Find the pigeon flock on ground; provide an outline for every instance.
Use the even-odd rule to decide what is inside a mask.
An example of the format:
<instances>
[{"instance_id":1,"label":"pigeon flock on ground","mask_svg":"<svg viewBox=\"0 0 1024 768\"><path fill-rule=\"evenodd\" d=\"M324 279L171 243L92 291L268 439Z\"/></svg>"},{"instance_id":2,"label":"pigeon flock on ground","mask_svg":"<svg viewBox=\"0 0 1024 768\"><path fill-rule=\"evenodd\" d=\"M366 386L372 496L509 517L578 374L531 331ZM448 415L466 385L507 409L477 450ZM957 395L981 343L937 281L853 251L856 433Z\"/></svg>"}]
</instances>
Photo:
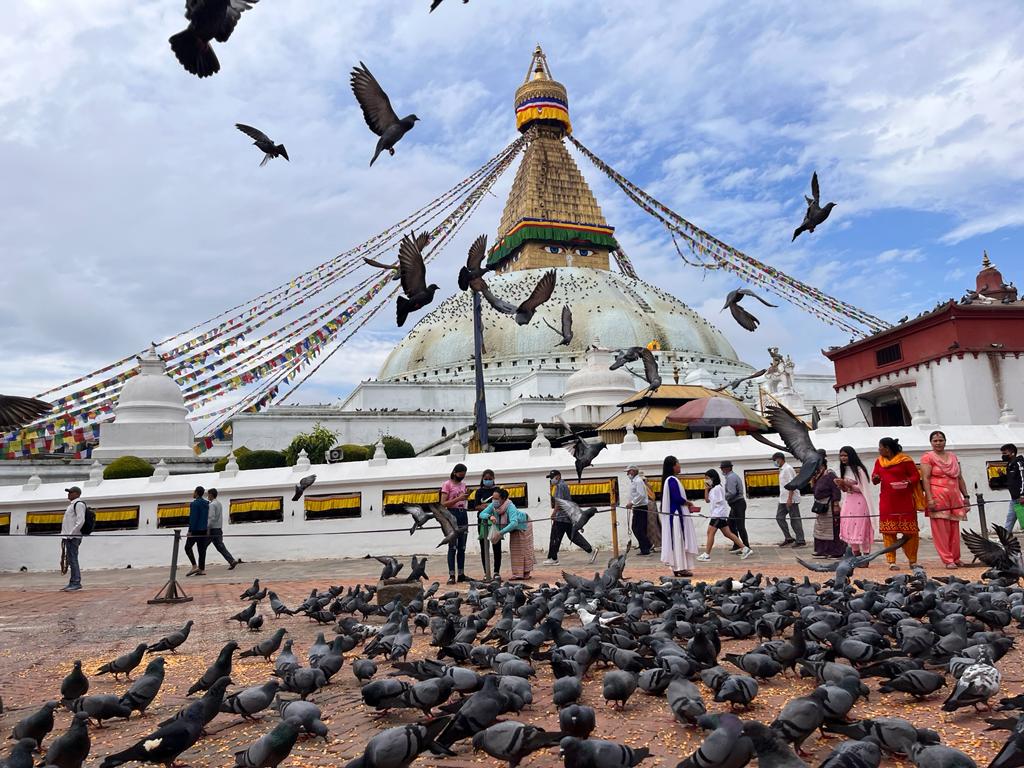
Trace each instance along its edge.
<instances>
[{"instance_id":1,"label":"pigeon flock on ground","mask_svg":"<svg viewBox=\"0 0 1024 768\"><path fill-rule=\"evenodd\" d=\"M286 760L299 740L332 738L323 692L333 686L358 686L358 700L379 726L352 749L345 768L405 768L422 755L447 756L480 752L515 767L535 752L556 753L567 768L630 768L652 757L647 745L602 738L602 710L630 711L638 696L664 701L665 723L703 735L696 751L675 757L678 768L739 768L753 762L764 768L801 768L813 748L820 768L877 768L885 755L908 761L918 768L972 768L978 764L967 754L943 742L931 723L859 714L869 698L893 702L933 699L949 717L975 719L975 710L998 708L988 727L1009 733L988 768L1024 766L1024 696L1002 696L999 662L1015 644L1009 629L1024 627L1024 592L1015 575L993 567L985 583L928 575L922 568L876 581L853 572L870 564L850 561L844 574L823 583L751 573L710 583L665 576L656 581L626 579L627 552L591 578L564 572L554 585L472 581L466 589L441 593L438 581L424 589L426 559L414 559L410 589L385 602L377 595L404 570L397 558L382 556L381 584L315 589L292 609L258 579L238 596L248 607L223 621L238 621L243 634L225 644L189 688L184 707L147 728L145 736L108 755L92 754L90 731L144 716L168 678L166 665L193 636L193 621L153 643L141 643L87 672L78 661L63 680L50 679L53 699L28 706L9 734L13 743L0 768L114 766L135 763L175 765L199 742L230 740L230 727L209 728L215 718L255 724L261 735L247 743L230 742L235 767L270 768ZM275 622L285 618L327 626L302 653L290 635L298 628L283 621L266 637L253 622L266 599ZM769 714L758 698L803 677L814 687ZM552 721L544 727L522 721L520 714L548 710L536 687L541 674L550 681ZM266 669L263 683L239 687L231 678L239 663ZM125 687L121 694L90 694L90 683L109 673ZM55 712L64 707L72 713L68 729L55 734Z\"/></svg>"}]
</instances>

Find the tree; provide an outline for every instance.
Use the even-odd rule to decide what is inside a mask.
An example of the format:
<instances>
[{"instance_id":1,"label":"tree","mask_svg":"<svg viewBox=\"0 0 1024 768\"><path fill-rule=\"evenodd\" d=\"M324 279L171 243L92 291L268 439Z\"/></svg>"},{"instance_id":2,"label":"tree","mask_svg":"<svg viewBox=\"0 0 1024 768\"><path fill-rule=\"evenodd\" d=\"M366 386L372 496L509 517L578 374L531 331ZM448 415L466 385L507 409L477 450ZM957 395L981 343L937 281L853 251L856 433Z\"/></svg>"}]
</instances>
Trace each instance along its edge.
<instances>
[{"instance_id":1,"label":"tree","mask_svg":"<svg viewBox=\"0 0 1024 768\"><path fill-rule=\"evenodd\" d=\"M227 463L230 458L230 454L217 460L214 465L214 471L219 472L225 471ZM237 463L244 456L252 452L245 446L241 446L233 451Z\"/></svg>"},{"instance_id":2,"label":"tree","mask_svg":"<svg viewBox=\"0 0 1024 768\"><path fill-rule=\"evenodd\" d=\"M271 468L288 466L283 452L271 450L256 450L248 453L243 456L238 458L238 463L240 470Z\"/></svg>"},{"instance_id":3,"label":"tree","mask_svg":"<svg viewBox=\"0 0 1024 768\"><path fill-rule=\"evenodd\" d=\"M403 439L387 435L382 437L385 453L388 459L409 458L415 457L416 453L414 448L411 443ZM365 446L370 458L374 455L376 448L375 444Z\"/></svg>"},{"instance_id":4,"label":"tree","mask_svg":"<svg viewBox=\"0 0 1024 768\"><path fill-rule=\"evenodd\" d=\"M296 465L301 449L305 449L311 464L324 464L327 460L327 454L335 445L338 435L317 422L310 433L298 433L284 452L288 465Z\"/></svg>"},{"instance_id":5,"label":"tree","mask_svg":"<svg viewBox=\"0 0 1024 768\"><path fill-rule=\"evenodd\" d=\"M343 455L342 462L363 461L368 459L372 456L372 452L367 450L366 446L354 444L346 444L339 446Z\"/></svg>"},{"instance_id":6,"label":"tree","mask_svg":"<svg viewBox=\"0 0 1024 768\"><path fill-rule=\"evenodd\" d=\"M155 471L154 465L136 456L127 455L116 458L104 468L103 479L107 480L144 477L151 477Z\"/></svg>"}]
</instances>

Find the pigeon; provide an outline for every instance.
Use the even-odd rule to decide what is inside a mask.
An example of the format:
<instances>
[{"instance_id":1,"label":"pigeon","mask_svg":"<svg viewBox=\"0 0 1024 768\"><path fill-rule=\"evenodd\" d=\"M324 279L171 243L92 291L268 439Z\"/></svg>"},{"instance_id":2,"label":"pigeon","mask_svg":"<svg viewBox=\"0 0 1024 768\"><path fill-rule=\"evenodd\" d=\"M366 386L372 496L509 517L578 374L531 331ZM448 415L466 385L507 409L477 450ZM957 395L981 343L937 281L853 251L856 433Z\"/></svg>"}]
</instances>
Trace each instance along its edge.
<instances>
[{"instance_id":1,"label":"pigeon","mask_svg":"<svg viewBox=\"0 0 1024 768\"><path fill-rule=\"evenodd\" d=\"M220 708L220 712L239 714L244 720L254 720L253 716L270 706L277 694L280 684L276 679L262 685L245 688L224 698Z\"/></svg>"},{"instance_id":2,"label":"pigeon","mask_svg":"<svg viewBox=\"0 0 1024 768\"><path fill-rule=\"evenodd\" d=\"M855 739L871 737L888 753L908 755L911 745L918 742L932 744L938 744L941 738L934 730L918 728L904 718L890 717L878 717L861 720L852 724L826 723L827 730L836 732Z\"/></svg>"},{"instance_id":3,"label":"pigeon","mask_svg":"<svg viewBox=\"0 0 1024 768\"><path fill-rule=\"evenodd\" d=\"M364 256L363 261L370 266L387 271L391 271L394 273L392 279L397 281L400 277L399 272L399 265L397 262L393 264L386 264L377 260Z\"/></svg>"},{"instance_id":4,"label":"pigeon","mask_svg":"<svg viewBox=\"0 0 1024 768\"><path fill-rule=\"evenodd\" d=\"M432 0L430 8L428 12L431 13L438 7L439 7L443 0ZM468 4L469 0L462 0L463 4Z\"/></svg>"},{"instance_id":5,"label":"pigeon","mask_svg":"<svg viewBox=\"0 0 1024 768\"><path fill-rule=\"evenodd\" d=\"M987 566L999 577L1017 579L1024 577L1024 564L1022 564L1022 551L1020 541L1003 527L998 525L992 525L998 541L994 542L986 537L973 531L966 531L962 533L962 541L975 558Z\"/></svg>"},{"instance_id":6,"label":"pigeon","mask_svg":"<svg viewBox=\"0 0 1024 768\"><path fill-rule=\"evenodd\" d=\"M900 692L907 693L919 700L923 700L945 685L945 676L935 672L924 670L909 670L881 684L878 690L882 693Z\"/></svg>"},{"instance_id":7,"label":"pigeon","mask_svg":"<svg viewBox=\"0 0 1024 768\"><path fill-rule=\"evenodd\" d=\"M439 706L448 700L455 688L455 683L451 678L441 677L419 682L406 688L396 699L396 706L420 709L429 718L432 714L433 708Z\"/></svg>"},{"instance_id":8,"label":"pigeon","mask_svg":"<svg viewBox=\"0 0 1024 768\"><path fill-rule=\"evenodd\" d=\"M283 614L291 616L295 615L298 611L290 609L282 602L277 594L273 591L268 591L268 595L273 613L275 618L279 618Z\"/></svg>"},{"instance_id":9,"label":"pigeon","mask_svg":"<svg viewBox=\"0 0 1024 768\"><path fill-rule=\"evenodd\" d=\"M280 717L285 720L291 718L298 720L303 731L311 736L323 738L326 743L329 733L327 727L322 721L322 711L318 706L311 702L300 700L283 700L278 698L277 704Z\"/></svg>"},{"instance_id":10,"label":"pigeon","mask_svg":"<svg viewBox=\"0 0 1024 768\"><path fill-rule=\"evenodd\" d=\"M792 743L798 755L805 756L802 745L806 738L821 727L825 720L826 715L823 704L826 693L822 688L817 688L808 695L790 699L782 709L770 727L775 730L788 742Z\"/></svg>"},{"instance_id":11,"label":"pigeon","mask_svg":"<svg viewBox=\"0 0 1024 768\"><path fill-rule=\"evenodd\" d=\"M120 674L124 674L129 681L130 679L130 672L138 666L142 659L147 649L147 643L141 643L132 651L126 654L122 655L103 665L97 670L95 674L100 675L113 673L115 681Z\"/></svg>"},{"instance_id":12,"label":"pigeon","mask_svg":"<svg viewBox=\"0 0 1024 768\"><path fill-rule=\"evenodd\" d=\"M411 234L403 237L399 247L399 257L401 288L405 295L397 297L397 326L402 327L411 312L419 310L431 303L439 286L426 283L426 271L422 251L429 241L429 235L425 232L418 235Z\"/></svg>"},{"instance_id":13,"label":"pigeon","mask_svg":"<svg viewBox=\"0 0 1024 768\"><path fill-rule=\"evenodd\" d=\"M1001 673L991 664L988 650L984 648L978 662L967 668L960 677L954 689L942 706L943 711L951 712L963 707L983 705L990 709L989 699L998 693L1001 681Z\"/></svg>"},{"instance_id":14,"label":"pigeon","mask_svg":"<svg viewBox=\"0 0 1024 768\"><path fill-rule=\"evenodd\" d=\"M162 638L155 643L147 647L147 653L163 652L168 651L172 653L176 653L176 649L182 645L187 639L194 624L193 620L188 620L182 628Z\"/></svg>"},{"instance_id":15,"label":"pigeon","mask_svg":"<svg viewBox=\"0 0 1024 768\"><path fill-rule=\"evenodd\" d=\"M61 695L62 701L66 703L78 698L86 694L89 688L89 681L82 670L82 662L76 659L72 670L63 680L61 686Z\"/></svg>"},{"instance_id":16,"label":"pigeon","mask_svg":"<svg viewBox=\"0 0 1024 768\"><path fill-rule=\"evenodd\" d=\"M743 328L751 332L756 331L760 320L740 306L741 300L747 296L753 297L765 305L774 308L779 306L768 302L751 289L743 288L731 291L727 296L722 311L728 308L734 320Z\"/></svg>"},{"instance_id":17,"label":"pigeon","mask_svg":"<svg viewBox=\"0 0 1024 768\"><path fill-rule=\"evenodd\" d=\"M265 619L261 613L250 618L247 622L248 631L256 632L261 630Z\"/></svg>"},{"instance_id":18,"label":"pigeon","mask_svg":"<svg viewBox=\"0 0 1024 768\"><path fill-rule=\"evenodd\" d=\"M351 667L354 675L360 683L364 682L373 678L377 671L377 665L373 660L367 659L357 659L352 662Z\"/></svg>"},{"instance_id":19,"label":"pigeon","mask_svg":"<svg viewBox=\"0 0 1024 768\"><path fill-rule=\"evenodd\" d=\"M88 722L89 716L83 712L78 712L73 717L68 729L62 734L51 742L47 750L43 765L61 768L81 768L90 751L91 741L88 730Z\"/></svg>"},{"instance_id":20,"label":"pigeon","mask_svg":"<svg viewBox=\"0 0 1024 768\"><path fill-rule=\"evenodd\" d=\"M806 424L783 406L771 403L765 409L765 416L772 427L778 434L785 445L781 446L764 438L760 433L749 433L755 440L775 449L788 452L801 462L800 471L796 477L785 485L785 490L798 490L808 484L813 476L818 472L824 461L824 452L816 449L812 442Z\"/></svg>"},{"instance_id":21,"label":"pigeon","mask_svg":"<svg viewBox=\"0 0 1024 768\"><path fill-rule=\"evenodd\" d=\"M532 319L538 307L551 298L556 282L556 271L552 269L544 273L527 299L518 306L514 306L504 300L497 298L488 290L481 292L494 309L504 314L514 315L515 320L518 325L527 325Z\"/></svg>"},{"instance_id":22,"label":"pigeon","mask_svg":"<svg viewBox=\"0 0 1024 768\"><path fill-rule=\"evenodd\" d=\"M275 660L275 672L280 673L285 673L300 666L299 660L292 651L293 640L289 639L285 643L281 652Z\"/></svg>"},{"instance_id":23,"label":"pigeon","mask_svg":"<svg viewBox=\"0 0 1024 768\"><path fill-rule=\"evenodd\" d=\"M397 558L390 556L372 556L384 566L380 577L380 581L386 581L397 576L404 566L404 564L398 561Z\"/></svg>"},{"instance_id":24,"label":"pigeon","mask_svg":"<svg viewBox=\"0 0 1024 768\"><path fill-rule=\"evenodd\" d=\"M511 768L515 768L525 757L539 750L558 745L565 734L558 732L549 732L541 728L515 721L503 721L475 734L472 741L474 750L484 752L494 758L507 761Z\"/></svg>"},{"instance_id":25,"label":"pigeon","mask_svg":"<svg viewBox=\"0 0 1024 768\"><path fill-rule=\"evenodd\" d=\"M424 751L429 749L434 754L454 755L451 751L436 741L439 733L451 723L451 715L434 719L424 723L410 724L387 729L373 736L367 743L361 756L345 764L344 768L406 768Z\"/></svg>"},{"instance_id":26,"label":"pigeon","mask_svg":"<svg viewBox=\"0 0 1024 768\"><path fill-rule=\"evenodd\" d=\"M609 366L609 370L615 370L622 367L629 362L642 361L644 369L644 378L648 384L648 393L654 393L662 383L657 363L652 351L645 347L635 346L626 349L617 351L614 362Z\"/></svg>"},{"instance_id":27,"label":"pigeon","mask_svg":"<svg viewBox=\"0 0 1024 768\"><path fill-rule=\"evenodd\" d=\"M466 528L465 526L458 526L452 513L441 505L433 505L433 512L435 519L440 525L444 536L438 544L436 548L448 545L451 542L456 540Z\"/></svg>"},{"instance_id":28,"label":"pigeon","mask_svg":"<svg viewBox=\"0 0 1024 768\"><path fill-rule=\"evenodd\" d=\"M918 768L978 768L974 760L960 750L941 744L928 744L916 743L910 746L909 756L913 764Z\"/></svg>"},{"instance_id":29,"label":"pigeon","mask_svg":"<svg viewBox=\"0 0 1024 768\"><path fill-rule=\"evenodd\" d=\"M239 658L246 658L260 656L265 660L269 662L272 655L277 652L281 645L286 629L280 627L271 637L254 646L250 649L239 654Z\"/></svg>"},{"instance_id":30,"label":"pigeon","mask_svg":"<svg viewBox=\"0 0 1024 768\"><path fill-rule=\"evenodd\" d=\"M34 764L33 752L37 749L37 743L34 739L28 738L23 738L18 740L5 759L0 759L0 768L33 768Z\"/></svg>"},{"instance_id":31,"label":"pigeon","mask_svg":"<svg viewBox=\"0 0 1024 768\"><path fill-rule=\"evenodd\" d=\"M204 693L203 697L196 702L191 702L183 707L173 716L161 722L161 726L166 725L175 720L183 719L193 706L199 705L203 728L211 722L220 711L227 687L232 684L232 680L226 676L219 679Z\"/></svg>"},{"instance_id":32,"label":"pigeon","mask_svg":"<svg viewBox=\"0 0 1024 768\"><path fill-rule=\"evenodd\" d=\"M0 430L11 430L16 429L40 417L52 410L53 406L49 403L33 398L4 395L0 395Z\"/></svg>"},{"instance_id":33,"label":"pigeon","mask_svg":"<svg viewBox=\"0 0 1024 768\"><path fill-rule=\"evenodd\" d=\"M96 721L98 726L102 727L102 720L118 718L129 719L132 711L129 705L122 702L118 696L109 694L99 694L90 696L83 696L71 703L72 711L85 713L88 717Z\"/></svg>"},{"instance_id":34,"label":"pigeon","mask_svg":"<svg viewBox=\"0 0 1024 768\"><path fill-rule=\"evenodd\" d=\"M392 157L395 153L394 147L419 119L414 113L399 119L393 109L388 96L364 63L360 61L360 66L353 68L350 79L353 92L362 110L364 118L369 128L380 137L370 163L371 167L379 155L386 150Z\"/></svg>"},{"instance_id":35,"label":"pigeon","mask_svg":"<svg viewBox=\"0 0 1024 768\"><path fill-rule=\"evenodd\" d=\"M234 620L242 624L247 624L249 620L255 616L258 608L258 602L253 600L248 607L240 611L228 619L230 620Z\"/></svg>"},{"instance_id":36,"label":"pigeon","mask_svg":"<svg viewBox=\"0 0 1024 768\"><path fill-rule=\"evenodd\" d=\"M187 28L169 38L170 45L180 64L189 72L201 78L208 77L220 71L220 62L209 42L214 39L222 43L227 42L243 12L252 8L258 0L186 0L185 18L190 22Z\"/></svg>"},{"instance_id":37,"label":"pigeon","mask_svg":"<svg viewBox=\"0 0 1024 768\"><path fill-rule=\"evenodd\" d=\"M1009 737L999 752L989 764L989 768L1021 768L1024 764L1024 715L1018 717Z\"/></svg>"},{"instance_id":38,"label":"pigeon","mask_svg":"<svg viewBox=\"0 0 1024 768\"><path fill-rule=\"evenodd\" d=\"M560 754L563 758L565 768L632 768L650 756L650 752L646 747L632 748L615 742L597 739L582 740L572 736L565 736L560 743Z\"/></svg>"},{"instance_id":39,"label":"pigeon","mask_svg":"<svg viewBox=\"0 0 1024 768\"><path fill-rule=\"evenodd\" d=\"M743 654L725 654L723 658L757 679L766 680L779 674L783 671L783 665L765 654L752 652Z\"/></svg>"},{"instance_id":40,"label":"pigeon","mask_svg":"<svg viewBox=\"0 0 1024 768\"><path fill-rule=\"evenodd\" d=\"M244 768L275 768L288 757L297 740L301 723L297 718L289 718L280 722L267 734L263 736L245 748L234 753L235 759L235 765Z\"/></svg>"},{"instance_id":41,"label":"pigeon","mask_svg":"<svg viewBox=\"0 0 1024 768\"><path fill-rule=\"evenodd\" d=\"M567 515L572 523L572 527L570 536L574 537L583 530L586 525L597 512L596 507L590 507L585 510L573 501L559 498L554 498L554 500L561 511Z\"/></svg>"},{"instance_id":42,"label":"pigeon","mask_svg":"<svg viewBox=\"0 0 1024 768\"><path fill-rule=\"evenodd\" d=\"M794 232L791 242L804 231L813 233L816 227L822 224L829 216L836 203L830 201L824 207L820 207L819 184L816 170L812 176L811 185L812 197L805 197L807 208L803 222Z\"/></svg>"},{"instance_id":43,"label":"pigeon","mask_svg":"<svg viewBox=\"0 0 1024 768\"><path fill-rule=\"evenodd\" d=\"M140 740L124 751L108 756L102 763L100 768L114 768L128 762L140 762L159 763L170 765L176 762L178 756L195 744L199 738L203 729L203 708L201 700L190 704L183 716L158 727L154 732Z\"/></svg>"},{"instance_id":44,"label":"pigeon","mask_svg":"<svg viewBox=\"0 0 1024 768\"><path fill-rule=\"evenodd\" d=\"M298 501L303 495L305 491L315 483L317 475L313 474L302 478L301 478L295 486L292 501Z\"/></svg>"},{"instance_id":45,"label":"pigeon","mask_svg":"<svg viewBox=\"0 0 1024 768\"><path fill-rule=\"evenodd\" d=\"M40 746L43 740L54 728L54 711L60 705L55 700L46 703L39 709L16 723L8 739L19 740L23 738L31 738Z\"/></svg>"},{"instance_id":46,"label":"pigeon","mask_svg":"<svg viewBox=\"0 0 1024 768\"><path fill-rule=\"evenodd\" d=\"M290 162L290 159L283 144L277 144L263 132L251 126L236 122L235 127L242 132L254 140L254 144L260 150L265 153L262 161L260 167L264 166L272 159L276 157L281 157Z\"/></svg>"},{"instance_id":47,"label":"pigeon","mask_svg":"<svg viewBox=\"0 0 1024 768\"><path fill-rule=\"evenodd\" d=\"M676 720L692 725L696 723L698 718L706 713L706 708L700 691L694 683L682 677L673 677L666 690L668 705Z\"/></svg>"},{"instance_id":48,"label":"pigeon","mask_svg":"<svg viewBox=\"0 0 1024 768\"><path fill-rule=\"evenodd\" d=\"M547 326L561 337L561 341L555 346L568 346L571 342L573 338L573 328L572 330L573 318L569 305L563 305L561 312L561 327L557 328L542 318L543 322Z\"/></svg>"},{"instance_id":49,"label":"pigeon","mask_svg":"<svg viewBox=\"0 0 1024 768\"><path fill-rule=\"evenodd\" d=\"M259 580L257 577L253 582L253 584L239 595L239 600L247 600L257 594L261 591Z\"/></svg>"},{"instance_id":50,"label":"pigeon","mask_svg":"<svg viewBox=\"0 0 1024 768\"><path fill-rule=\"evenodd\" d=\"M467 698L448 726L440 734L437 741L445 747L449 747L457 741L467 738L494 723L498 716L505 711L508 697L498 689L497 675L487 675L481 689Z\"/></svg>"},{"instance_id":51,"label":"pigeon","mask_svg":"<svg viewBox=\"0 0 1024 768\"><path fill-rule=\"evenodd\" d=\"M629 672L618 670L612 670L605 673L602 683L603 696L607 702L611 702L614 706L617 702L619 709L624 709L626 702L636 689L637 685L637 676Z\"/></svg>"},{"instance_id":52,"label":"pigeon","mask_svg":"<svg viewBox=\"0 0 1024 768\"><path fill-rule=\"evenodd\" d=\"M717 726L704 740L698 749L678 764L676 768L741 768L747 765L754 756L754 749L750 738L743 733L743 724L738 717L730 713L724 713L717 716Z\"/></svg>"},{"instance_id":53,"label":"pigeon","mask_svg":"<svg viewBox=\"0 0 1024 768\"><path fill-rule=\"evenodd\" d=\"M582 685L580 679L574 676L566 676L554 680L553 685L553 703L559 708L576 703L582 695Z\"/></svg>"},{"instance_id":54,"label":"pigeon","mask_svg":"<svg viewBox=\"0 0 1024 768\"><path fill-rule=\"evenodd\" d=\"M234 641L229 641L221 650L217 658L194 684L189 689L186 695L190 696L199 691L206 691L220 679L224 677L230 677L232 666L232 655L239 645Z\"/></svg>"},{"instance_id":55,"label":"pigeon","mask_svg":"<svg viewBox=\"0 0 1024 768\"><path fill-rule=\"evenodd\" d=\"M466 265L460 268L457 280L460 290L465 291L470 289L479 292L486 288L486 284L483 280L483 276L490 270L484 263L486 253L487 235L480 235L471 245L468 251Z\"/></svg>"},{"instance_id":56,"label":"pigeon","mask_svg":"<svg viewBox=\"0 0 1024 768\"><path fill-rule=\"evenodd\" d=\"M837 745L821 764L818 768L879 768L882 757L882 752L877 740L869 736L863 739L844 741Z\"/></svg>"},{"instance_id":57,"label":"pigeon","mask_svg":"<svg viewBox=\"0 0 1024 768\"><path fill-rule=\"evenodd\" d=\"M574 704L561 709L559 713L559 725L562 732L580 739L587 739L596 726L596 713L591 707L582 705Z\"/></svg>"},{"instance_id":58,"label":"pigeon","mask_svg":"<svg viewBox=\"0 0 1024 768\"><path fill-rule=\"evenodd\" d=\"M566 448L575 459L574 463L578 482L582 480L582 471L593 463L597 456L607 447L603 441L588 442L580 435L574 431L558 417L556 417L570 432Z\"/></svg>"},{"instance_id":59,"label":"pigeon","mask_svg":"<svg viewBox=\"0 0 1024 768\"><path fill-rule=\"evenodd\" d=\"M868 554L845 556L838 560L824 563L810 563L797 557L796 561L806 568L816 572L836 572L834 583L836 589L843 589L848 583L856 568L868 566L872 560L884 554L897 551L906 543L906 537L901 537L896 543ZM868 661L868 658L861 661Z\"/></svg>"},{"instance_id":60,"label":"pigeon","mask_svg":"<svg viewBox=\"0 0 1024 768\"><path fill-rule=\"evenodd\" d=\"M715 702L728 702L732 707L739 706L746 708L758 694L759 688L754 678L744 675L728 675L719 685L714 698Z\"/></svg>"},{"instance_id":61,"label":"pigeon","mask_svg":"<svg viewBox=\"0 0 1024 768\"><path fill-rule=\"evenodd\" d=\"M417 558L414 554L411 561L410 572L406 578L406 582L410 582L422 580L429 578L426 572L427 557Z\"/></svg>"},{"instance_id":62,"label":"pigeon","mask_svg":"<svg viewBox=\"0 0 1024 768\"><path fill-rule=\"evenodd\" d=\"M759 768L806 768L806 764L797 756L776 730L756 721L744 721L743 726L743 734L749 738L758 761Z\"/></svg>"},{"instance_id":63,"label":"pigeon","mask_svg":"<svg viewBox=\"0 0 1024 768\"><path fill-rule=\"evenodd\" d=\"M282 689L288 692L297 693L304 700L311 694L323 688L327 683L326 675L321 670L313 668L298 668L282 674L275 671L275 675L279 676L282 681Z\"/></svg>"},{"instance_id":64,"label":"pigeon","mask_svg":"<svg viewBox=\"0 0 1024 768\"><path fill-rule=\"evenodd\" d=\"M435 507L442 506L427 504L423 505L411 504L405 504L401 505L393 505L398 508L396 511L407 513L413 518L413 524L409 531L410 535L412 535L426 524L436 519L436 514Z\"/></svg>"},{"instance_id":65,"label":"pigeon","mask_svg":"<svg viewBox=\"0 0 1024 768\"><path fill-rule=\"evenodd\" d=\"M165 658L157 657L149 662L143 675L137 679L120 699L121 705L128 707L130 711L144 714L147 707L153 702L163 683L165 674Z\"/></svg>"}]
</instances>

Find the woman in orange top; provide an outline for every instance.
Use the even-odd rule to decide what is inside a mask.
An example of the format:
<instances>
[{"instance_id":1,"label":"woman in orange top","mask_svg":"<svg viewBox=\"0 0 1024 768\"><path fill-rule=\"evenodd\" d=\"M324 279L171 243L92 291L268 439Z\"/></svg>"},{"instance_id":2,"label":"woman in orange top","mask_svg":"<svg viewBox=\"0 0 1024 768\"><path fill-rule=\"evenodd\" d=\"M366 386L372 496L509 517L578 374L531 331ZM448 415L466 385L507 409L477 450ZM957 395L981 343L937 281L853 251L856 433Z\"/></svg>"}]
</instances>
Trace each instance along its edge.
<instances>
[{"instance_id":1,"label":"woman in orange top","mask_svg":"<svg viewBox=\"0 0 1024 768\"><path fill-rule=\"evenodd\" d=\"M883 538L883 546L888 547L896 543L901 535L908 539L902 548L911 566L916 565L919 543L919 531L916 511L924 506L923 493L920 482L920 474L913 460L904 453L897 440L887 437L879 441L879 456L874 465L871 482L880 486L879 515L879 530ZM898 570L895 552L885 554L891 570Z\"/></svg>"},{"instance_id":2,"label":"woman in orange top","mask_svg":"<svg viewBox=\"0 0 1024 768\"><path fill-rule=\"evenodd\" d=\"M946 435L937 429L928 436L933 449L922 456L921 467L927 508L926 513L930 520L933 540L936 549L947 569L954 569L963 565L960 559L961 547L959 525L967 517L967 510L964 500L968 492L957 457L951 452L946 450Z\"/></svg>"}]
</instances>

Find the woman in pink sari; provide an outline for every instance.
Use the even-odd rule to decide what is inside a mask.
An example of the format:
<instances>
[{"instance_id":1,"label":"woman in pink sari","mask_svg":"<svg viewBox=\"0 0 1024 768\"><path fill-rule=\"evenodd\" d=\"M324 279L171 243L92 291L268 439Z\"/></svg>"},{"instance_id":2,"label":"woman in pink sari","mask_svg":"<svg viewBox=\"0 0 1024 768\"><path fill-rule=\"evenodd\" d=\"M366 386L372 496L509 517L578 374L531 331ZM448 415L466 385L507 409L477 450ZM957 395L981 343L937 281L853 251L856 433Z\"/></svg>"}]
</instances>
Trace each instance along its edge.
<instances>
[{"instance_id":1,"label":"woman in pink sari","mask_svg":"<svg viewBox=\"0 0 1024 768\"><path fill-rule=\"evenodd\" d=\"M935 548L947 569L954 569L963 565L961 558L959 522L967 518L967 509L964 502L968 492L957 457L951 452L945 450L947 436L941 431L935 430L928 436L932 449L921 458L922 475L926 504L926 514L930 520L932 535Z\"/></svg>"},{"instance_id":2,"label":"woman in pink sari","mask_svg":"<svg viewBox=\"0 0 1024 768\"><path fill-rule=\"evenodd\" d=\"M873 518L875 514L873 501L870 495L870 477L866 468L856 451L850 446L843 446L840 450L840 477L835 481L842 492L842 500L840 516L840 539L849 545L854 555L870 554L874 536Z\"/></svg>"}]
</instances>

